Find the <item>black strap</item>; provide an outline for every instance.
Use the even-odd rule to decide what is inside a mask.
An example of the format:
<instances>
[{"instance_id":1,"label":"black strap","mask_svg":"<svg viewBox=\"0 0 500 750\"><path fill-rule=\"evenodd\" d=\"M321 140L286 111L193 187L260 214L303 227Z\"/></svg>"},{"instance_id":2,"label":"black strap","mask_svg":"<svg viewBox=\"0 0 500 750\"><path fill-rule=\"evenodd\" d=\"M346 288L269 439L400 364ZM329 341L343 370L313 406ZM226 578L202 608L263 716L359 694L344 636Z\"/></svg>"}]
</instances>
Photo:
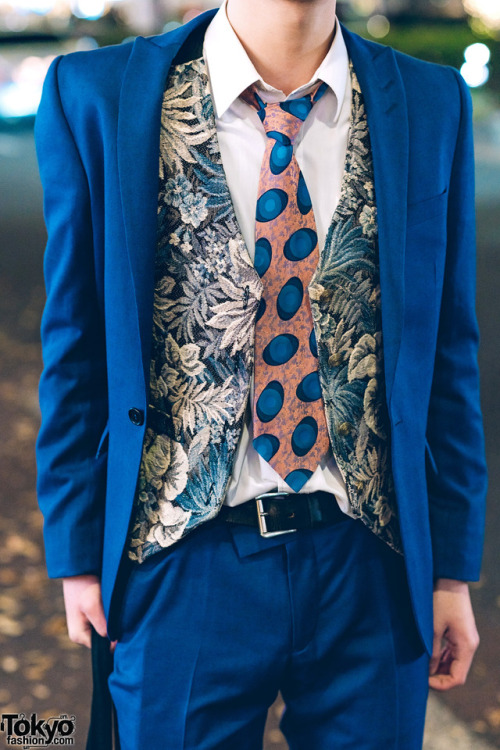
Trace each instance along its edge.
<instances>
[{"instance_id":1,"label":"black strap","mask_svg":"<svg viewBox=\"0 0 500 750\"><path fill-rule=\"evenodd\" d=\"M108 638L100 636L92 627L92 647L91 651L93 690L90 723L87 740L86 750L120 750L119 738L117 728L116 712L111 697L108 684L108 678L113 669L113 655L110 651L110 642Z\"/></svg>"},{"instance_id":2,"label":"black strap","mask_svg":"<svg viewBox=\"0 0 500 750\"><path fill-rule=\"evenodd\" d=\"M340 509L335 496L331 493L320 491L308 494L282 493L276 496L262 498L263 505L266 515L266 525L269 532L282 531L294 529L308 529L344 521L348 518ZM220 514L221 520L236 524L258 527L257 505L255 499L235 506L222 506Z\"/></svg>"}]
</instances>

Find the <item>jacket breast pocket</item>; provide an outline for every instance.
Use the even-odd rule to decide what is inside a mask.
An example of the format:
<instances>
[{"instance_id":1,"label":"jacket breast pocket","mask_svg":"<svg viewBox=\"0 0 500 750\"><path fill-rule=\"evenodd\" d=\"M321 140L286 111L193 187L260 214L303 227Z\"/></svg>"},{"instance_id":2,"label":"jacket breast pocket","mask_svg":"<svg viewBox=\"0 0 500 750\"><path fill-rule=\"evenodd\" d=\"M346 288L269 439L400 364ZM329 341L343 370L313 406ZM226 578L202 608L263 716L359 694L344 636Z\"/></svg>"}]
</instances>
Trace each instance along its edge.
<instances>
[{"instance_id":1,"label":"jacket breast pocket","mask_svg":"<svg viewBox=\"0 0 500 750\"><path fill-rule=\"evenodd\" d=\"M416 202L409 203L407 209L407 227L409 228L432 219L435 219L446 212L447 206L448 192L446 188L444 191L437 195L432 196Z\"/></svg>"}]
</instances>

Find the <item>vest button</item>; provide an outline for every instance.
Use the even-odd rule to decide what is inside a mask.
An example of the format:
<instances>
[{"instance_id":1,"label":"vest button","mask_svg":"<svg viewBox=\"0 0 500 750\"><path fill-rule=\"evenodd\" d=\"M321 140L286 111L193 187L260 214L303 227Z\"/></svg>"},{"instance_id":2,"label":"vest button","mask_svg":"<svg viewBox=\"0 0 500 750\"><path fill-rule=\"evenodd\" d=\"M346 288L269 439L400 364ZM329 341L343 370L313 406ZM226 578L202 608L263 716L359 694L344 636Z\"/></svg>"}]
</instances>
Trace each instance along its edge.
<instances>
[{"instance_id":1,"label":"vest button","mask_svg":"<svg viewBox=\"0 0 500 750\"><path fill-rule=\"evenodd\" d=\"M128 413L129 418L132 423L137 426L141 426L144 422L144 413L142 410L135 408L131 408Z\"/></svg>"}]
</instances>

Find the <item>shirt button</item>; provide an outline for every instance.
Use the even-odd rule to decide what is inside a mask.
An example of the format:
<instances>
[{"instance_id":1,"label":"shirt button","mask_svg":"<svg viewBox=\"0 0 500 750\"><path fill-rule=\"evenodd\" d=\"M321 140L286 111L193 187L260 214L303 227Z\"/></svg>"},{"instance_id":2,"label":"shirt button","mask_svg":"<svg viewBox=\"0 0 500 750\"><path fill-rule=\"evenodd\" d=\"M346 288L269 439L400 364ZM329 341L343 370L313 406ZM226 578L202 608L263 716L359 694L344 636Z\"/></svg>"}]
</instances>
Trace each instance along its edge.
<instances>
[{"instance_id":1,"label":"shirt button","mask_svg":"<svg viewBox=\"0 0 500 750\"><path fill-rule=\"evenodd\" d=\"M137 426L141 426L144 422L144 413L142 410L135 408L131 408L128 413L129 418L132 423Z\"/></svg>"}]
</instances>

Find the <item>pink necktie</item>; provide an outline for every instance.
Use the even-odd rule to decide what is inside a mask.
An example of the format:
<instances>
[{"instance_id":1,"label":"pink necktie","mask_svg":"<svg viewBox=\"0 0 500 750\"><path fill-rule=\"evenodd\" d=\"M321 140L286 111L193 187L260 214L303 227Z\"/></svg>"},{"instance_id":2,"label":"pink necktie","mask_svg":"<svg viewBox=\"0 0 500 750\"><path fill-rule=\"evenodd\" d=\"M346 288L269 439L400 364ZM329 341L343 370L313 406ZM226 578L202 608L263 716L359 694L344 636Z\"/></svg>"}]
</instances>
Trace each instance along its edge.
<instances>
[{"instance_id":1,"label":"pink necktie","mask_svg":"<svg viewBox=\"0 0 500 750\"><path fill-rule=\"evenodd\" d=\"M242 97L257 110L268 137L260 175L257 202L255 267L265 284L255 330L255 389L253 407L254 447L296 493L300 490L329 451L329 440L319 378L316 343L307 288L318 263L318 246L315 221L309 193L293 151L294 141L313 105L328 87L323 82L310 94L294 100L271 104L263 101L252 85Z\"/></svg>"}]
</instances>

